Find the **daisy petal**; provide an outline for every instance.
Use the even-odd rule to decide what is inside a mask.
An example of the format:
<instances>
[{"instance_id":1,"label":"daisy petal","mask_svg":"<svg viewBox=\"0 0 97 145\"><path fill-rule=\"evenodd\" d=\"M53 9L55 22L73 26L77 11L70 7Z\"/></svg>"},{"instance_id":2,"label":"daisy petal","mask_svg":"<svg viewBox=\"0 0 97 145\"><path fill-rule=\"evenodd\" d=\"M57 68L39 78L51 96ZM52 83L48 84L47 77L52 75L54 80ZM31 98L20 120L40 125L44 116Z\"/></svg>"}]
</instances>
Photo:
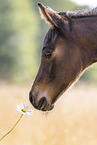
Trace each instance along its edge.
<instances>
[{"instance_id":1,"label":"daisy petal","mask_svg":"<svg viewBox=\"0 0 97 145\"><path fill-rule=\"evenodd\" d=\"M17 109L18 111L22 109L20 105L17 105Z\"/></svg>"},{"instance_id":2,"label":"daisy petal","mask_svg":"<svg viewBox=\"0 0 97 145\"><path fill-rule=\"evenodd\" d=\"M30 106L28 105L24 107L26 108L24 109L29 110L30 108Z\"/></svg>"},{"instance_id":3,"label":"daisy petal","mask_svg":"<svg viewBox=\"0 0 97 145\"><path fill-rule=\"evenodd\" d=\"M21 103L21 106L23 110L25 104Z\"/></svg>"},{"instance_id":4,"label":"daisy petal","mask_svg":"<svg viewBox=\"0 0 97 145\"><path fill-rule=\"evenodd\" d=\"M33 113L31 112L26 112L28 116L29 115L33 115Z\"/></svg>"}]
</instances>

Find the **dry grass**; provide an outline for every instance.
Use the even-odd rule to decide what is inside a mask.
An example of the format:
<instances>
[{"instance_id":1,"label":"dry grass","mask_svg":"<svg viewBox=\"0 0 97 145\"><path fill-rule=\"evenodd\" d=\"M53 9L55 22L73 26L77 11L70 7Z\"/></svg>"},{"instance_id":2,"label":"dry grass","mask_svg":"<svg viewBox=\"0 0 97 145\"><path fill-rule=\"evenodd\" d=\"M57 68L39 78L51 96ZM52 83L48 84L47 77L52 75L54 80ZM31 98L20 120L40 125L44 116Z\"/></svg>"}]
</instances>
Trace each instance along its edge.
<instances>
[{"instance_id":1,"label":"dry grass","mask_svg":"<svg viewBox=\"0 0 97 145\"><path fill-rule=\"evenodd\" d=\"M56 104L54 110L47 114L47 115L42 113L41 111L38 111L34 109L34 115L32 116L24 116L15 129L7 136L0 143L0 145L97 145L97 88L93 86L85 86L79 85L81 86L76 86L64 95L61 98ZM25 103L30 104L28 99L29 85L28 87L24 86L6 85L0 85L0 137L5 134L5 133L11 129L20 116L16 109L16 105L21 103Z\"/></svg>"}]
</instances>

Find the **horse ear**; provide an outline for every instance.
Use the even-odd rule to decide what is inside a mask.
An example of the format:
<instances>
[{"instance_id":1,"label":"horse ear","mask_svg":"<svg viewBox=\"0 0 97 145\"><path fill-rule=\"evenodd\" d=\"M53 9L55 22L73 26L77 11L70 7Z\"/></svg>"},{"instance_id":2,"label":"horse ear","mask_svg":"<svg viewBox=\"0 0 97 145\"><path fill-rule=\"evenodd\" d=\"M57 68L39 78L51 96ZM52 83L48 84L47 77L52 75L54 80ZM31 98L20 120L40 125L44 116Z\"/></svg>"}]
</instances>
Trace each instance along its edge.
<instances>
[{"instance_id":1,"label":"horse ear","mask_svg":"<svg viewBox=\"0 0 97 145\"><path fill-rule=\"evenodd\" d=\"M40 12L42 18L46 20L45 21L51 25L52 26L56 26L58 28L63 29L63 28L68 22L68 20L64 17L63 19L62 16L58 14L59 13L53 10L49 7L45 7L44 5L39 2L38 5Z\"/></svg>"}]
</instances>

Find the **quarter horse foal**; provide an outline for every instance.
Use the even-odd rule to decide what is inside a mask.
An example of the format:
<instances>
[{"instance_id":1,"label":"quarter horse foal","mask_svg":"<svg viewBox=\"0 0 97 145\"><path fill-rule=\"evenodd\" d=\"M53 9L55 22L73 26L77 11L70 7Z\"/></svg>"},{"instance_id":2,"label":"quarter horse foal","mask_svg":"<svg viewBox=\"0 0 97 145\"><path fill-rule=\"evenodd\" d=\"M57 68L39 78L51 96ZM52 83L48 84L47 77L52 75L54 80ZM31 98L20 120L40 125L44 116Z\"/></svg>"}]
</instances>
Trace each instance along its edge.
<instances>
[{"instance_id":1,"label":"quarter horse foal","mask_svg":"<svg viewBox=\"0 0 97 145\"><path fill-rule=\"evenodd\" d=\"M86 11L64 12L57 12L53 10L49 7L45 7L42 3L38 3L38 5L41 15L45 20L45 21L49 23L51 27L48 32L46 36L43 44L41 62L39 70L33 85L29 94L29 97L30 101L35 108L39 110L46 111L53 109L54 105L54 104L59 97L69 88L71 84L77 80L77 79L87 67L91 65L97 61L97 8L90 11Z\"/></svg>"}]
</instances>

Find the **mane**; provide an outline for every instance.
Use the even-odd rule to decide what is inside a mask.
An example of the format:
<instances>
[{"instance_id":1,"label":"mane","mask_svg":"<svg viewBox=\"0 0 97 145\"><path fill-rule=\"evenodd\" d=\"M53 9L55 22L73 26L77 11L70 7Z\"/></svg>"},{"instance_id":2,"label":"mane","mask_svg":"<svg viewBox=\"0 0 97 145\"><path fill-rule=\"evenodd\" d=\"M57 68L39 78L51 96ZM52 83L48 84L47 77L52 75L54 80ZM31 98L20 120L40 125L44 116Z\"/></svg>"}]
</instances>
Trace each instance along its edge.
<instances>
[{"instance_id":1,"label":"mane","mask_svg":"<svg viewBox=\"0 0 97 145\"><path fill-rule=\"evenodd\" d=\"M97 16L97 7L91 10L86 10L88 9L83 10L71 11L59 12L58 14L64 17L71 18L85 17L93 16Z\"/></svg>"}]
</instances>

